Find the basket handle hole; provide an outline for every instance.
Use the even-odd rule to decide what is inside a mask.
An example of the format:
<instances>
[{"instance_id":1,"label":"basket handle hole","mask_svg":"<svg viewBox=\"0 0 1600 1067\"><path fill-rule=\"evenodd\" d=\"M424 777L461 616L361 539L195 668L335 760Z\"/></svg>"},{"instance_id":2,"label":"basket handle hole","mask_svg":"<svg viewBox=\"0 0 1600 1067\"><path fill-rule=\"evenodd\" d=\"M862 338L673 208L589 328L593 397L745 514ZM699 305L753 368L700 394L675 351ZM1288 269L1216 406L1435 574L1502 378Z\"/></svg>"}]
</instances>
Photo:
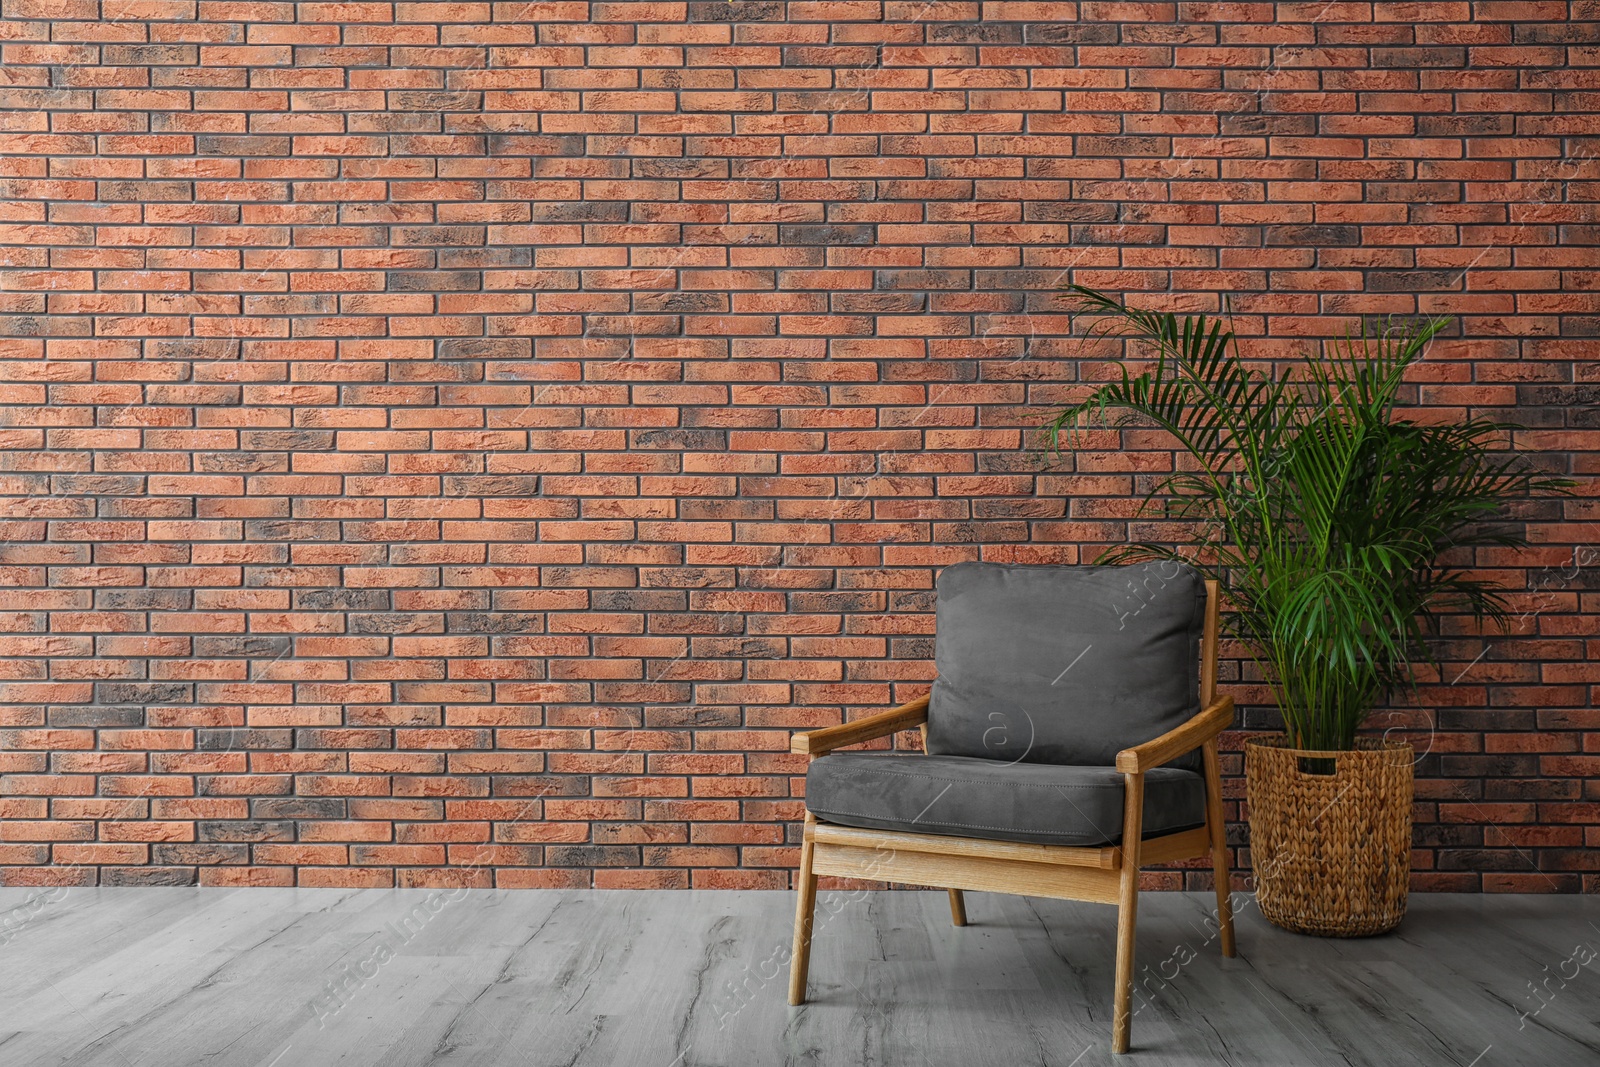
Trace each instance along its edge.
<instances>
[{"instance_id":1,"label":"basket handle hole","mask_svg":"<svg viewBox=\"0 0 1600 1067\"><path fill-rule=\"evenodd\" d=\"M1337 772L1338 759L1327 757L1312 757L1302 756L1297 758L1297 768L1302 775L1331 776Z\"/></svg>"}]
</instances>

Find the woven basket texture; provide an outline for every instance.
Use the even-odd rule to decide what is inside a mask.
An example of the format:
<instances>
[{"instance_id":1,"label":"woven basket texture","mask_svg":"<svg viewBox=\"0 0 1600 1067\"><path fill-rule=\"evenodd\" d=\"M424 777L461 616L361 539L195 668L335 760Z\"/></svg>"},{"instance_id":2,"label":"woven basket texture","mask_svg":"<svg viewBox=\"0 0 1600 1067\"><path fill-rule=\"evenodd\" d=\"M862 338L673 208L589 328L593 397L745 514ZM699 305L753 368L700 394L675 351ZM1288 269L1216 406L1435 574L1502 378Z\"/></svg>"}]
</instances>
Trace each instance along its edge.
<instances>
[{"instance_id":1,"label":"woven basket texture","mask_svg":"<svg viewBox=\"0 0 1600 1067\"><path fill-rule=\"evenodd\" d=\"M1410 864L1414 752L1406 742L1360 738L1352 751L1324 752L1290 748L1285 737L1248 738L1245 746L1251 853L1259 909L1271 923L1292 931L1323 936L1356 937L1384 933L1398 926L1406 911ZM1331 768L1333 773L1307 773Z\"/></svg>"}]
</instances>

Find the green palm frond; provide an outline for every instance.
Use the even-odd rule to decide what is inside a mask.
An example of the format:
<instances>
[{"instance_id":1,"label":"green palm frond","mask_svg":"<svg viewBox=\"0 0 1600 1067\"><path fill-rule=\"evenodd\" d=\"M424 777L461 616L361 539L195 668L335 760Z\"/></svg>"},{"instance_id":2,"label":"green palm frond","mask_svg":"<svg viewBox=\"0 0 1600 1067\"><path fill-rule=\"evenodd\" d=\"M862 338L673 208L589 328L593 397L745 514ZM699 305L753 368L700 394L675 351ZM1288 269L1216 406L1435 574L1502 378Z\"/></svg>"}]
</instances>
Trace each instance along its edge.
<instances>
[{"instance_id":1,"label":"green palm frond","mask_svg":"<svg viewBox=\"0 0 1600 1067\"><path fill-rule=\"evenodd\" d=\"M1287 729L1301 748L1350 748L1362 721L1385 691L1412 683L1413 664L1430 656L1427 639L1445 612L1464 612L1495 623L1506 619L1506 602L1498 587L1440 559L1452 549L1527 544L1521 530L1506 517L1505 503L1539 493L1565 492L1572 482L1540 473L1508 447L1510 425L1476 418L1452 425L1420 425L1396 416L1404 377L1449 320L1433 318L1413 327L1349 334L1334 341L1326 358L1277 377L1242 360L1234 332L1217 318L1133 309L1096 290L1070 285L1083 313L1097 317L1089 336L1124 336L1154 350L1143 371L1119 362L1117 377L1049 418L1044 439L1051 452L1076 446L1086 428L1143 419L1171 435L1197 467L1159 480L1140 510L1160 502L1165 517L1186 520L1196 533L1188 545L1128 544L1111 548L1100 558L1109 562L1182 558L1223 581L1233 605L1229 623L1276 684Z\"/></svg>"}]
</instances>

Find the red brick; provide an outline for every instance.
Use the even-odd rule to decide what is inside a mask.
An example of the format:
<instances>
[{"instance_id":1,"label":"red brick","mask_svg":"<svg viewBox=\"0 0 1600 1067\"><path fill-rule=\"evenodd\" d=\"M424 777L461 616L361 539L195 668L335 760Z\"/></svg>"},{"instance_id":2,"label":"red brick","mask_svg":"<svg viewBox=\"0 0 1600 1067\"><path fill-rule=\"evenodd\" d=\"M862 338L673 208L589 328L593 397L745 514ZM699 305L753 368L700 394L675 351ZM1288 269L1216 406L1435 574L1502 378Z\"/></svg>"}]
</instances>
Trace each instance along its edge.
<instances>
[{"instance_id":1,"label":"red brick","mask_svg":"<svg viewBox=\"0 0 1600 1067\"><path fill-rule=\"evenodd\" d=\"M920 4L803 0L758 22L701 21L681 4L321 2L282 7L143 0L110 18L89 0L5 0L0 252L0 714L0 884L90 884L142 868L195 867L201 885L785 888L805 769L787 737L922 694L931 680L929 591L939 568L964 560L1088 562L1104 544L1178 531L1135 515L1151 475L1174 468L1170 441L1149 429L1104 430L1054 466L1025 454L1037 413L1113 373L1103 351L1079 349L1057 287L1074 279L1166 308L1231 309L1251 355L1287 362L1369 316L1462 315L1414 376L1424 417L1526 411L1522 443L1583 480L1577 496L1528 511L1532 553L1483 552L1473 564L1514 590L1512 628L1472 647L1383 724L1428 747L1417 781L1419 826L1482 827L1484 872L1448 870L1462 851L1414 850L1417 890L1595 891L1582 851L1600 845L1595 596L1573 553L1595 542L1595 250L1600 234L1580 191L1589 158L1562 148L1596 116L1578 72L1596 60L1592 14L1562 3ZM143 718L79 728L67 708L143 708ZM1148 888L1206 888L1193 866L1145 874ZM1240 799L1238 743L1229 736L1227 800ZM1241 703L1268 699L1258 682L1233 682ZM992 44L949 38L981 20ZM919 748L913 731L871 747ZM1056 22L1085 40L1049 43Z\"/></svg>"}]
</instances>

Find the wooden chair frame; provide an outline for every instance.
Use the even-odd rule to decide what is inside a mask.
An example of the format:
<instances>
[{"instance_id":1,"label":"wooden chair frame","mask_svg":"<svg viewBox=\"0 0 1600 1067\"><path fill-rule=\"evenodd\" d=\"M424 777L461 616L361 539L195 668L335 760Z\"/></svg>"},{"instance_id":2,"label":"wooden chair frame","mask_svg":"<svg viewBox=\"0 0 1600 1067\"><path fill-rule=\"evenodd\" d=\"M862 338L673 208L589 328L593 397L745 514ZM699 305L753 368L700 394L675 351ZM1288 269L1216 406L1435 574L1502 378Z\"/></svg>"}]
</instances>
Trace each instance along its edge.
<instances>
[{"instance_id":1,"label":"wooden chair frame","mask_svg":"<svg viewBox=\"0 0 1600 1067\"><path fill-rule=\"evenodd\" d=\"M1220 787L1218 736L1234 722L1233 698L1217 696L1218 587L1208 580L1201 662L1201 712L1179 727L1116 755L1115 767L1126 778L1122 843L1098 847L1067 847L828 825L806 814L798 884L798 900L788 1000L794 1006L805 1002L817 882L819 875L872 879L948 888L954 926L966 926L964 889L1116 904L1118 912L1112 1051L1123 1054L1130 1046L1139 867L1210 855L1216 882L1217 914L1223 956L1236 955ZM1145 772L1198 748L1202 751L1206 794L1204 826L1145 840L1141 831ZM927 695L893 710L848 723L794 735L790 751L815 758L832 751L920 726L926 738Z\"/></svg>"}]
</instances>

